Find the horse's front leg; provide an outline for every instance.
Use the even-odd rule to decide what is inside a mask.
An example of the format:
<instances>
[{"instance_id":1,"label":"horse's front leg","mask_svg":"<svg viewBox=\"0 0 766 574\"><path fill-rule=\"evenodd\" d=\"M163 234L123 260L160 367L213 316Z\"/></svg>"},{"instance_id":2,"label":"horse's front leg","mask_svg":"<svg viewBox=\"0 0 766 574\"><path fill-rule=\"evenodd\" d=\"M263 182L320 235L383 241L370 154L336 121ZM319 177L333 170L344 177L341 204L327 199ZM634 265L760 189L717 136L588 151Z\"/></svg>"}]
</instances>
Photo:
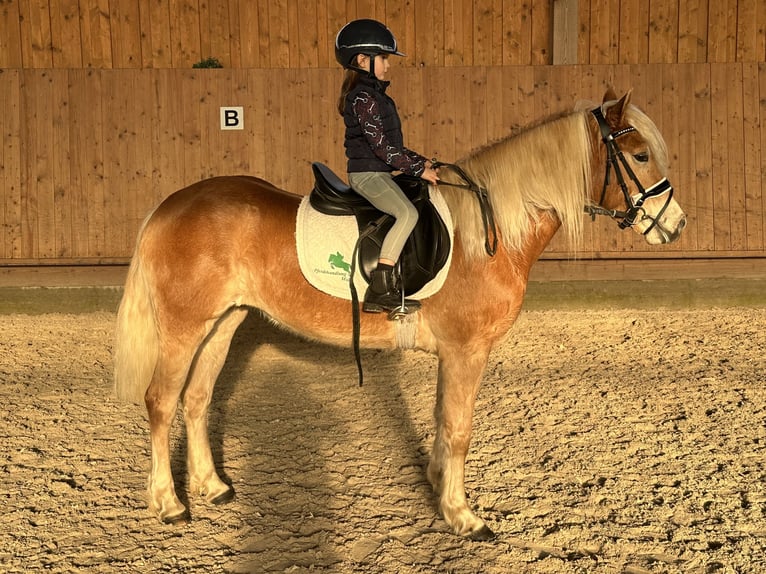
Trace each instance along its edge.
<instances>
[{"instance_id":1,"label":"horse's front leg","mask_svg":"<svg viewBox=\"0 0 766 574\"><path fill-rule=\"evenodd\" d=\"M455 533L480 540L493 539L494 534L479 517L472 512L467 503L464 483L465 461L471 437L474 404L486 365L489 351L484 349L469 351L456 346L440 348L437 396L435 413L436 423L436 435L427 474L430 482L439 498L439 508L445 520Z\"/></svg>"}]
</instances>

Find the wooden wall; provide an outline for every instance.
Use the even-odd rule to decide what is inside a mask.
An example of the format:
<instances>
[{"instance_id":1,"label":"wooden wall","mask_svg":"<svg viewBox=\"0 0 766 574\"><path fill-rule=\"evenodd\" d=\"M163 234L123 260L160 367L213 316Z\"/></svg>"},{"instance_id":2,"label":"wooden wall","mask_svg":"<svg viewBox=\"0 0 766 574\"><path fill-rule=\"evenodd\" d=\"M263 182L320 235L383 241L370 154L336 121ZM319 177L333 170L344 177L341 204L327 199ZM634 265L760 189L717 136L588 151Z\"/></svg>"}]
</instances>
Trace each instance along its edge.
<instances>
[{"instance_id":1,"label":"wooden wall","mask_svg":"<svg viewBox=\"0 0 766 574\"><path fill-rule=\"evenodd\" d=\"M213 174L255 173L288 190L304 194L311 186L310 161L323 161L343 174L342 127L333 105L341 73L336 69L160 70L80 70L4 70L0 76L2 147L0 180L3 191L0 261L108 261L129 257L140 220L159 199L187 184ZM536 119L572 107L577 99L599 99L608 83L624 90L633 87L633 98L659 123L672 153L671 179L691 220L681 242L659 251L648 247L638 235L618 232L609 221L599 221L589 228L591 253L600 256L766 256L766 191L764 187L766 126L766 64L720 64L580 66L401 68L394 71L392 93L399 100L409 146L448 161ZM219 106L244 106L244 131L219 130ZM554 245L550 253L563 253L563 246Z\"/></svg>"},{"instance_id":2,"label":"wooden wall","mask_svg":"<svg viewBox=\"0 0 766 574\"><path fill-rule=\"evenodd\" d=\"M0 0L0 68L187 68L204 58L216 57L228 68L320 68L334 65L333 42L337 30L347 21L359 17L374 17L387 23L400 39L402 50L409 55L405 66L483 66L551 64L553 60L553 15L569 13L576 22L577 61L571 64L763 62L766 58L766 4L761 0L439 0L73 0Z\"/></svg>"},{"instance_id":3,"label":"wooden wall","mask_svg":"<svg viewBox=\"0 0 766 574\"><path fill-rule=\"evenodd\" d=\"M215 174L253 173L294 192L305 193L311 186L310 161L323 161L343 174L342 126L333 106L342 74L331 53L335 31L350 18L372 16L386 21L395 30L408 57L394 62L391 92L399 104L409 147L449 161L536 119L571 108L578 99L599 99L608 83L620 90L634 89L634 101L658 121L672 153L671 179L690 220L682 241L670 247L650 248L641 238L602 219L589 226L586 258L766 258L766 89L766 7L762 0L619 0L534 0L524 3L505 0L417 0L410 3L379 0L256 1L234 0L0 0L0 265L20 265L124 262L130 257L138 225L148 210L165 196L184 185ZM554 13L575 19L579 32L565 49L576 56L578 65L553 66ZM244 131L220 131L219 106L244 106ZM220 70L191 69L191 64L212 55L227 66ZM544 257L567 258L566 247L556 240Z\"/></svg>"}]
</instances>

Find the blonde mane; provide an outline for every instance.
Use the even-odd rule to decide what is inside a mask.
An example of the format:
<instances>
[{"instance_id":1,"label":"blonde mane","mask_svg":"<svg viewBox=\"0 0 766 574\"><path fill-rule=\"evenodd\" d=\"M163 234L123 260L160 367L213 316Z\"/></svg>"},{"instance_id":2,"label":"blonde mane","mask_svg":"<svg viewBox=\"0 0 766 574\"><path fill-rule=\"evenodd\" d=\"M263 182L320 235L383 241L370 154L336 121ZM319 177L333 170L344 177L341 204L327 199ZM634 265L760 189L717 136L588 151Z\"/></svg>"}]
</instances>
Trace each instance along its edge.
<instances>
[{"instance_id":1,"label":"blonde mane","mask_svg":"<svg viewBox=\"0 0 766 574\"><path fill-rule=\"evenodd\" d=\"M593 105L535 126L479 149L457 163L479 184L487 190L494 209L498 229L507 250L521 250L528 234L533 233L543 213L554 213L560 221L565 232L570 249L577 251L582 243L585 205L590 191L592 147L588 131L587 114L597 105ZM484 253L484 231L477 201L472 193L442 185L440 188L450 208L456 229L459 233L467 256L480 257ZM629 105L626 112L626 119L647 141L655 161L663 172L667 171L668 156L664 141L653 122L635 106ZM450 183L460 181L448 169L439 176ZM615 103L607 102L604 108Z\"/></svg>"}]
</instances>

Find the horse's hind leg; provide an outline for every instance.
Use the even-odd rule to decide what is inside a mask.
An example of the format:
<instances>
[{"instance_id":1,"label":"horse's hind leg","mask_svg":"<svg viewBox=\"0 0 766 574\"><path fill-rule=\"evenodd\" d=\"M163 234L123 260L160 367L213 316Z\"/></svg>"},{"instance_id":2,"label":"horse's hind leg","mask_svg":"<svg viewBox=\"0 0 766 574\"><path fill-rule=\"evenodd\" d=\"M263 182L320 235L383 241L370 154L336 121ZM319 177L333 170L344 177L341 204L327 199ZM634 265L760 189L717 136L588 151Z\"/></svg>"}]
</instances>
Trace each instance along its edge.
<instances>
[{"instance_id":1,"label":"horse's hind leg","mask_svg":"<svg viewBox=\"0 0 766 574\"><path fill-rule=\"evenodd\" d=\"M221 480L216 471L210 447L208 432L208 411L215 383L225 361L233 335L248 313L246 308L233 308L218 322L199 351L182 398L184 415L187 429L188 451L189 491L204 496L207 500L215 504L227 502L235 495L233 489Z\"/></svg>"},{"instance_id":2,"label":"horse's hind leg","mask_svg":"<svg viewBox=\"0 0 766 574\"><path fill-rule=\"evenodd\" d=\"M170 430L177 411L179 399L187 378L190 366L199 345L204 337L204 333L201 329L198 334L187 333L184 337L172 338L166 334L160 343L160 350L154 374L145 395L145 401L149 418L152 456L152 465L148 485L149 506L163 522L170 523L188 520L188 511L176 496L170 461Z\"/></svg>"},{"instance_id":3,"label":"horse's hind leg","mask_svg":"<svg viewBox=\"0 0 766 574\"><path fill-rule=\"evenodd\" d=\"M459 346L440 348L436 412L436 435L427 474L439 499L439 508L445 520L455 533L480 540L493 539L494 534L479 517L472 512L467 503L464 483L465 461L471 437L474 404L488 357L488 350L470 351Z\"/></svg>"}]
</instances>

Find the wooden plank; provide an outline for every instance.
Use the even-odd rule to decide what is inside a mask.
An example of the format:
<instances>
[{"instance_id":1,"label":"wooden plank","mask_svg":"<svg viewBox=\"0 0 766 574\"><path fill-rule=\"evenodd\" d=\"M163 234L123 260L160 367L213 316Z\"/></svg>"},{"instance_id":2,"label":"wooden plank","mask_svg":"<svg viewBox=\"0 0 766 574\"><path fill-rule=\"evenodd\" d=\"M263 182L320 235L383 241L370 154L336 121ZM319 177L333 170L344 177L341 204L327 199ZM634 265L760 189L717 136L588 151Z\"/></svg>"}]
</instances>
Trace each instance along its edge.
<instances>
[{"instance_id":1,"label":"wooden plank","mask_svg":"<svg viewBox=\"0 0 766 574\"><path fill-rule=\"evenodd\" d=\"M472 60L472 28L473 14L471 4L462 0L443 0L444 42L444 61L446 66L467 66Z\"/></svg>"},{"instance_id":2,"label":"wooden plank","mask_svg":"<svg viewBox=\"0 0 766 574\"><path fill-rule=\"evenodd\" d=\"M200 19L198 7L198 0L170 0L170 31L173 66L177 68L191 68L194 64L207 57L201 54Z\"/></svg>"},{"instance_id":3,"label":"wooden plank","mask_svg":"<svg viewBox=\"0 0 766 574\"><path fill-rule=\"evenodd\" d=\"M335 58L334 47L334 43L338 32L347 22L349 17L346 11L346 5L345 0L323 0L326 4L326 11L325 15L326 23L326 34L328 41L325 47L326 53L326 58L330 66L337 66ZM386 13L386 21L389 27L395 30L400 43L405 39L400 37L400 33L397 24L397 15L400 11L400 3L393 3L394 11ZM407 54L407 48L402 44L399 49ZM387 4L386 9L390 8Z\"/></svg>"},{"instance_id":4,"label":"wooden plank","mask_svg":"<svg viewBox=\"0 0 766 574\"><path fill-rule=\"evenodd\" d=\"M87 76L92 73L83 69L69 70L68 105L70 112L68 131L70 162L70 190L69 195L71 210L75 218L71 235L72 243L71 256L88 257L88 210L87 206L89 198L85 174L89 161L86 145L87 134L93 130L93 126L88 122L93 111L86 107L86 91L88 87Z\"/></svg>"},{"instance_id":5,"label":"wooden plank","mask_svg":"<svg viewBox=\"0 0 766 574\"><path fill-rule=\"evenodd\" d=\"M87 70L73 75L71 92L72 96L72 117L74 121L71 131L71 139L74 152L79 159L75 160L77 167L73 169L76 181L81 183L84 194L81 210L78 216L86 233L83 239L85 243L83 254L89 257L99 257L107 255L106 246L104 212L104 199L108 189L113 183L107 180L105 169L104 141L105 129L103 110L108 108L108 100L105 103L102 76L110 72Z\"/></svg>"},{"instance_id":6,"label":"wooden plank","mask_svg":"<svg viewBox=\"0 0 766 574\"><path fill-rule=\"evenodd\" d=\"M759 6L761 11L765 11L763 0L737 0L737 7L736 32L736 62L750 62L763 61L764 52L763 45L763 38L766 34L766 30L758 28L759 22L758 16Z\"/></svg>"},{"instance_id":7,"label":"wooden plank","mask_svg":"<svg viewBox=\"0 0 766 574\"><path fill-rule=\"evenodd\" d=\"M168 2L154 2L150 0L139 0L139 18L141 33L141 55L142 67L149 68L172 67L172 51L170 43L170 11Z\"/></svg>"},{"instance_id":8,"label":"wooden plank","mask_svg":"<svg viewBox=\"0 0 766 574\"><path fill-rule=\"evenodd\" d=\"M261 100L265 112L264 119L264 132L261 151L265 161L262 170L265 178L280 187L284 188L287 177L287 136L286 131L290 128L282 122L288 116L287 109L290 104L286 101L284 87L288 83L287 70L281 69L271 69L266 71L262 79L263 85L263 95ZM272 86L279 86L280 90L275 90Z\"/></svg>"},{"instance_id":9,"label":"wooden plank","mask_svg":"<svg viewBox=\"0 0 766 574\"><path fill-rule=\"evenodd\" d=\"M253 137L253 128L258 119L252 108L252 101L250 100L249 77L246 70L237 69L231 71L230 75L226 76L230 80L229 84L221 84L219 88L222 92L220 102L239 102L235 105L242 105L245 109L244 130L230 132L223 148L228 157L227 165L232 173L250 173L250 159ZM232 105L228 103L222 105Z\"/></svg>"},{"instance_id":10,"label":"wooden plank","mask_svg":"<svg viewBox=\"0 0 766 574\"><path fill-rule=\"evenodd\" d=\"M313 102L315 95L311 93L308 69L290 69L287 74L287 80L286 91L284 95L283 122L291 124L291 128L286 130L286 146L287 153L281 154L282 160L287 162L283 169L284 179L284 188L297 193L302 191L303 187L302 183L311 170L311 147L312 125L314 119L313 106L294 106L293 102L306 98Z\"/></svg>"},{"instance_id":11,"label":"wooden plank","mask_svg":"<svg viewBox=\"0 0 766 574\"><path fill-rule=\"evenodd\" d=\"M693 159L692 136L690 129L693 125L693 117L691 103L693 96L691 92L692 79L688 72L692 69L688 66L662 65L662 94L663 110L674 110L675 113L663 113L663 135L669 152L669 170L668 177L676 192L676 199L687 213L694 213L695 207L692 194L686 195L681 195L693 185ZM696 237L693 229L689 229L689 233L684 232L674 248L684 250L696 250Z\"/></svg>"},{"instance_id":12,"label":"wooden plank","mask_svg":"<svg viewBox=\"0 0 766 574\"><path fill-rule=\"evenodd\" d=\"M473 4L473 15L474 29L475 33L473 37L473 60L476 64L483 65L497 65L502 63L502 52L495 49L496 45L502 43L496 41L493 37L495 26L498 21L502 21L500 15L495 12L495 0L476 0Z\"/></svg>"},{"instance_id":13,"label":"wooden plank","mask_svg":"<svg viewBox=\"0 0 766 574\"><path fill-rule=\"evenodd\" d=\"M313 119L310 123L311 128L309 154L311 161L316 161L326 164L340 174L345 173L345 163L342 159L343 145L343 137L342 120L336 109L337 92L339 91L338 76L331 70L314 69L308 72L309 91L312 95L313 109ZM299 192L306 193L308 189L302 188Z\"/></svg>"},{"instance_id":14,"label":"wooden plank","mask_svg":"<svg viewBox=\"0 0 766 574\"><path fill-rule=\"evenodd\" d=\"M229 8L229 2L225 0L218 0L210 3L208 8L209 18L209 40L206 53L201 46L201 54L203 58L208 56L217 58L225 68L232 67L232 39L234 35L232 32L232 20ZM205 29L204 20L201 20L200 26ZM201 7L205 3L200 3Z\"/></svg>"},{"instance_id":15,"label":"wooden plank","mask_svg":"<svg viewBox=\"0 0 766 574\"><path fill-rule=\"evenodd\" d=\"M552 61L554 65L572 65L577 63L578 19L578 0L555 0L553 4L553 24Z\"/></svg>"},{"instance_id":16,"label":"wooden plank","mask_svg":"<svg viewBox=\"0 0 766 574\"><path fill-rule=\"evenodd\" d=\"M414 64L419 67L430 66L444 66L444 16L440 6L436 6L443 0L421 0L414 5L416 40L414 56Z\"/></svg>"},{"instance_id":17,"label":"wooden plank","mask_svg":"<svg viewBox=\"0 0 766 574\"><path fill-rule=\"evenodd\" d=\"M728 166L730 159L728 147L729 140L728 135L728 115L729 67L725 64L716 64L711 67L711 84L712 124L711 140L712 150L713 200L714 250L730 250L732 244L730 218L729 195L729 171Z\"/></svg>"},{"instance_id":18,"label":"wooden plank","mask_svg":"<svg viewBox=\"0 0 766 574\"><path fill-rule=\"evenodd\" d=\"M618 62L618 42L617 38L618 28L614 26L615 20L615 13L619 15L618 7L609 0L591 0L590 27L590 45L589 64L610 64Z\"/></svg>"},{"instance_id":19,"label":"wooden plank","mask_svg":"<svg viewBox=\"0 0 766 574\"><path fill-rule=\"evenodd\" d=\"M153 126L156 116L153 89L155 72L151 70L126 70L131 92L130 104L131 109L125 117L127 133L126 144L127 152L126 167L127 177L126 181L127 195L125 204L126 222L125 236L121 251L116 256L130 256L133 251L136 234L147 212L154 205L152 187L155 157L148 142L151 142Z\"/></svg>"},{"instance_id":20,"label":"wooden plank","mask_svg":"<svg viewBox=\"0 0 766 574\"><path fill-rule=\"evenodd\" d=\"M23 89L25 109L22 124L24 146L22 153L26 158L25 167L22 173L22 181L25 185L22 191L22 207L24 219L22 225L23 257L46 258L55 258L54 211L54 181L52 159L55 147L54 134L52 129L54 104L53 89L54 78L50 69L42 72L30 70L24 74Z\"/></svg>"},{"instance_id":21,"label":"wooden plank","mask_svg":"<svg viewBox=\"0 0 766 574\"><path fill-rule=\"evenodd\" d=\"M747 244L746 233L744 164L743 88L743 70L742 65L736 64L727 65L726 75L727 79L727 113L726 117L727 125L727 146L728 158L727 167L729 171L728 186L731 238L731 248L736 250L745 249Z\"/></svg>"},{"instance_id":22,"label":"wooden plank","mask_svg":"<svg viewBox=\"0 0 766 574\"><path fill-rule=\"evenodd\" d=\"M79 68L82 64L81 35L80 31L79 8L79 0L59 0L50 3L50 14L51 26L53 66L57 68Z\"/></svg>"},{"instance_id":23,"label":"wooden plank","mask_svg":"<svg viewBox=\"0 0 766 574\"><path fill-rule=\"evenodd\" d=\"M529 24L531 28L531 50L529 62L534 65L548 65L552 63L552 38L551 23L553 18L551 2L533 2Z\"/></svg>"},{"instance_id":24,"label":"wooden plank","mask_svg":"<svg viewBox=\"0 0 766 574\"><path fill-rule=\"evenodd\" d=\"M52 172L53 192L53 241L54 257L70 257L74 255L73 246L73 227L80 224L74 215L73 204L75 199L71 181L71 158L70 153L71 147L69 126L72 119L70 115L69 75L67 70L56 70L51 72L53 77L52 90L52 97L54 104L51 130L53 139L56 143L50 158Z\"/></svg>"},{"instance_id":25,"label":"wooden plank","mask_svg":"<svg viewBox=\"0 0 766 574\"><path fill-rule=\"evenodd\" d=\"M275 79L274 75L270 70L258 69L249 69L247 77L247 91L249 104L247 109L246 128L251 135L250 142L249 162L250 172L262 177L266 177L266 165L272 163L270 156L270 143L269 139L273 130L270 121L272 111L267 100L272 91L270 87Z\"/></svg>"},{"instance_id":26,"label":"wooden plank","mask_svg":"<svg viewBox=\"0 0 766 574\"><path fill-rule=\"evenodd\" d=\"M687 0L683 5L683 9L679 11L678 44L678 63L706 62L707 57L708 33L708 8L709 0Z\"/></svg>"},{"instance_id":27,"label":"wooden plank","mask_svg":"<svg viewBox=\"0 0 766 574\"><path fill-rule=\"evenodd\" d=\"M649 0L623 0L620 4L620 15L618 57L619 63L634 64L641 64L649 62Z\"/></svg>"},{"instance_id":28,"label":"wooden plank","mask_svg":"<svg viewBox=\"0 0 766 574\"><path fill-rule=\"evenodd\" d=\"M151 147L153 160L152 183L152 194L149 200L152 204L157 204L165 197L188 183L184 171L184 118L182 94L187 88L183 85L184 71L172 69L162 69L154 71L152 92L155 111L151 137Z\"/></svg>"},{"instance_id":29,"label":"wooden plank","mask_svg":"<svg viewBox=\"0 0 766 574\"><path fill-rule=\"evenodd\" d=\"M392 68L391 83L388 93L395 99L401 120L405 146L419 153L425 153L426 143L426 109L424 105L426 89L425 73L417 68L403 67Z\"/></svg>"},{"instance_id":30,"label":"wooden plank","mask_svg":"<svg viewBox=\"0 0 766 574\"><path fill-rule=\"evenodd\" d=\"M694 66L688 64L675 67L678 73L678 82L672 106L677 111L678 119L677 123L678 137L674 152L677 159L673 161L670 172L671 182L675 190L675 198L687 214L697 214L695 186L695 85ZM697 251L698 247L697 237L698 233L697 227L698 221L696 216L687 218L687 227L681 237L678 245L680 249Z\"/></svg>"},{"instance_id":31,"label":"wooden plank","mask_svg":"<svg viewBox=\"0 0 766 574\"><path fill-rule=\"evenodd\" d=\"M439 158L443 161L452 163L468 154L475 146L475 141L471 119L471 95L473 79L473 68L467 67L455 67L451 69L454 94L453 120L455 127L455 148L453 157Z\"/></svg>"},{"instance_id":32,"label":"wooden plank","mask_svg":"<svg viewBox=\"0 0 766 574\"><path fill-rule=\"evenodd\" d=\"M202 125L200 99L202 94L201 79L201 74L208 70L182 70L180 80L183 90L181 97L182 113L183 122L181 130L183 146L183 178L186 185L204 178L204 172L205 159L202 147Z\"/></svg>"},{"instance_id":33,"label":"wooden plank","mask_svg":"<svg viewBox=\"0 0 766 574\"><path fill-rule=\"evenodd\" d=\"M743 142L744 150L743 154L744 170L744 215L746 219L746 250L762 250L766 245L766 236L764 229L763 191L762 186L763 174L762 170L763 160L761 156L761 107L766 105L761 103L760 81L757 63L744 63L742 76L743 86Z\"/></svg>"},{"instance_id":34,"label":"wooden plank","mask_svg":"<svg viewBox=\"0 0 766 574\"><path fill-rule=\"evenodd\" d=\"M527 65L531 64L532 44L532 7L530 3L520 4L511 0L504 0L502 5L503 15L503 44L502 61L503 65Z\"/></svg>"},{"instance_id":35,"label":"wooden plank","mask_svg":"<svg viewBox=\"0 0 766 574\"><path fill-rule=\"evenodd\" d=\"M112 56L112 68L137 68L142 65L141 48L141 37L139 7L138 0L111 0L109 4Z\"/></svg>"},{"instance_id":36,"label":"wooden plank","mask_svg":"<svg viewBox=\"0 0 766 574\"><path fill-rule=\"evenodd\" d=\"M761 150L760 165L760 175L766 174L766 153L762 150L766 149L766 63L758 63L759 92L759 108L760 144L759 149ZM766 181L761 176L761 203L760 208L756 205L753 205L753 210L757 212L760 209L761 217L761 227L764 231L764 245L766 248Z\"/></svg>"},{"instance_id":37,"label":"wooden plank","mask_svg":"<svg viewBox=\"0 0 766 574\"><path fill-rule=\"evenodd\" d=\"M709 252L715 250L714 209L714 197L713 146L713 115L711 66L707 64L693 64L692 69L694 99L692 103L694 110L694 122L692 130L694 135L695 185L694 184L696 210L693 215L698 250Z\"/></svg>"},{"instance_id":38,"label":"wooden plank","mask_svg":"<svg viewBox=\"0 0 766 574\"><path fill-rule=\"evenodd\" d=\"M417 32L415 14L406 4L386 2L385 13L387 16L386 22L389 27L396 36L400 51L410 56L404 60L404 65L415 66L417 61L414 56L417 44ZM360 13L355 17L362 17Z\"/></svg>"},{"instance_id":39,"label":"wooden plank","mask_svg":"<svg viewBox=\"0 0 766 574\"><path fill-rule=\"evenodd\" d=\"M275 68L288 68L290 65L290 55L288 9L288 0L271 0L268 4L268 36L269 66Z\"/></svg>"},{"instance_id":40,"label":"wooden plank","mask_svg":"<svg viewBox=\"0 0 766 574\"><path fill-rule=\"evenodd\" d=\"M236 1L237 16L234 18L238 24L239 36L239 56L240 66L244 68L252 68L260 66L260 43L261 29L259 17L259 7L260 3L252 2Z\"/></svg>"},{"instance_id":41,"label":"wooden plank","mask_svg":"<svg viewBox=\"0 0 766 574\"><path fill-rule=\"evenodd\" d=\"M51 33L48 0L19 0L19 17L21 28L21 43L23 67L28 68L49 68L53 66Z\"/></svg>"},{"instance_id":42,"label":"wooden plank","mask_svg":"<svg viewBox=\"0 0 766 574\"><path fill-rule=\"evenodd\" d=\"M240 4L251 4L249 3L241 3L237 0L226 0L229 32L228 43L228 50L229 58L228 67L237 68L245 68L242 58L243 45L250 39L243 34L241 24Z\"/></svg>"},{"instance_id":43,"label":"wooden plank","mask_svg":"<svg viewBox=\"0 0 766 574\"><path fill-rule=\"evenodd\" d=\"M291 44L293 36L297 37L297 44L296 48L291 47L291 66L300 68L317 67L319 62L319 15L316 2L300 3L300 10L294 10L290 2L290 12L291 26L290 30ZM292 55L297 49L297 59Z\"/></svg>"},{"instance_id":44,"label":"wooden plank","mask_svg":"<svg viewBox=\"0 0 766 574\"><path fill-rule=\"evenodd\" d=\"M578 54L577 61L581 64L590 64L591 36L592 27L590 22L591 10L591 0L578 0Z\"/></svg>"},{"instance_id":45,"label":"wooden plank","mask_svg":"<svg viewBox=\"0 0 766 574\"><path fill-rule=\"evenodd\" d=\"M709 17L708 21L709 27L707 61L712 63L727 62L733 62L736 58L736 28L737 8L738 0L711 0L709 4Z\"/></svg>"},{"instance_id":46,"label":"wooden plank","mask_svg":"<svg viewBox=\"0 0 766 574\"><path fill-rule=\"evenodd\" d=\"M431 158L455 158L455 125L453 112L455 105L454 92L453 87L454 83L452 70L443 68L430 68L425 71L424 94L425 99L422 104L426 111L425 124L425 146L417 152Z\"/></svg>"},{"instance_id":47,"label":"wooden plank","mask_svg":"<svg viewBox=\"0 0 766 574\"><path fill-rule=\"evenodd\" d=\"M81 48L82 54L82 66L90 68L112 68L111 20L109 16L109 0L92 0L87 7L81 5L79 14L80 22Z\"/></svg>"},{"instance_id":48,"label":"wooden plank","mask_svg":"<svg viewBox=\"0 0 766 574\"><path fill-rule=\"evenodd\" d=\"M3 190L2 252L5 258L16 258L21 256L22 186L21 182L22 164L24 160L22 153L21 124L21 72L17 70L1 70L0 75L0 105L4 111L0 116L0 141L2 148L0 155L0 184Z\"/></svg>"},{"instance_id":49,"label":"wooden plank","mask_svg":"<svg viewBox=\"0 0 766 574\"><path fill-rule=\"evenodd\" d=\"M103 204L95 206L97 211L93 214L93 225L100 228L98 234L104 238L104 252L112 254L121 253L127 241L127 221L126 206L128 189L126 184L131 166L129 162L131 138L128 133L129 117L131 106L127 92L131 89L126 70L116 70L102 74L103 100L104 104L102 134L104 158L104 176L109 185L104 189Z\"/></svg>"},{"instance_id":50,"label":"wooden plank","mask_svg":"<svg viewBox=\"0 0 766 574\"><path fill-rule=\"evenodd\" d=\"M0 4L0 30L4 30L0 37L0 68L23 68L21 24L20 7L18 2L9 2Z\"/></svg>"},{"instance_id":51,"label":"wooden plank","mask_svg":"<svg viewBox=\"0 0 766 574\"><path fill-rule=\"evenodd\" d=\"M649 63L672 63L677 61L678 55L678 40L677 36L678 28L679 12L678 0L652 0L650 5L649 20Z\"/></svg>"},{"instance_id":52,"label":"wooden plank","mask_svg":"<svg viewBox=\"0 0 766 574\"><path fill-rule=\"evenodd\" d=\"M762 2L756 4L756 15L758 35L756 41L756 51L754 61L762 62L766 61L766 4Z\"/></svg>"}]
</instances>

